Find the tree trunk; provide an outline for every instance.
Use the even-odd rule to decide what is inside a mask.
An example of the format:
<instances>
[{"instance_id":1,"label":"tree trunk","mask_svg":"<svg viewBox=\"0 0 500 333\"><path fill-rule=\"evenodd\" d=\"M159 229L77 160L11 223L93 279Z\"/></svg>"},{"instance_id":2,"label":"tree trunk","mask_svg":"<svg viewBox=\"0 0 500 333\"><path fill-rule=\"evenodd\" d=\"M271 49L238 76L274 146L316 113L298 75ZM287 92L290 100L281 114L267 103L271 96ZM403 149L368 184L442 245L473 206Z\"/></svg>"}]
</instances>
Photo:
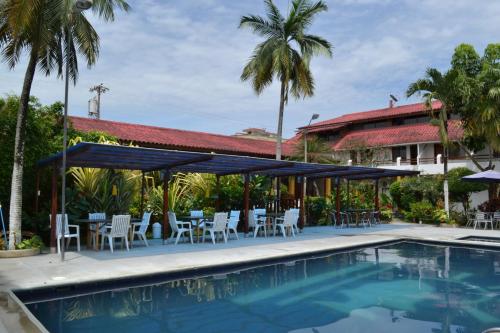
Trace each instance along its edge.
<instances>
[{"instance_id":1,"label":"tree trunk","mask_svg":"<svg viewBox=\"0 0 500 333\"><path fill-rule=\"evenodd\" d=\"M26 126L30 94L32 84L36 68L36 64L38 59L38 53L35 46L31 51L29 60L25 75L17 118L15 142L13 170L12 174L11 191L9 215L9 249L15 249L15 244L21 241L22 203L22 195L24 156Z\"/></svg>"},{"instance_id":2,"label":"tree trunk","mask_svg":"<svg viewBox=\"0 0 500 333\"><path fill-rule=\"evenodd\" d=\"M285 96L286 85L284 81L281 82L280 103L277 132L276 151L276 160L281 160L282 150L282 136L283 116L284 114Z\"/></svg>"},{"instance_id":3,"label":"tree trunk","mask_svg":"<svg viewBox=\"0 0 500 333\"><path fill-rule=\"evenodd\" d=\"M450 214L449 205L449 197L448 176L448 143L446 143L446 144L443 148L444 155L443 159L444 175L444 206L446 213L449 219ZM447 120L445 120L445 126L446 138L448 138L448 127Z\"/></svg>"}]
</instances>

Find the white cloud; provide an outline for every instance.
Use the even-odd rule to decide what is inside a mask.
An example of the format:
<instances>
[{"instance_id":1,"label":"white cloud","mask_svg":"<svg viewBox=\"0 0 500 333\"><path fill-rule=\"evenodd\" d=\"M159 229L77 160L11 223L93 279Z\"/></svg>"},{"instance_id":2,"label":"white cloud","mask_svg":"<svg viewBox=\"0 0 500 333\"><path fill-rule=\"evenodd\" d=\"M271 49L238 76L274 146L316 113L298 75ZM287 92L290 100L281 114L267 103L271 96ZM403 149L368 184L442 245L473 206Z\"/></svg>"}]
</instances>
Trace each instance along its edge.
<instances>
[{"instance_id":1,"label":"white cloud","mask_svg":"<svg viewBox=\"0 0 500 333\"><path fill-rule=\"evenodd\" d=\"M70 110L72 114L86 115L87 101L91 96L87 88L101 81L111 89L103 98L103 118L231 134L245 127L265 127L275 131L278 105L278 90L275 84L257 98L248 83L239 82L241 70L259 39L248 31L237 29L240 16L249 13L263 14L264 6L262 1L227 1L218 0L176 1L144 0L140 2L131 2L133 9L130 14L120 14L113 24L105 24L93 21L101 37L101 54L98 64L90 71L82 66L80 81L70 92ZM329 12L321 15L312 27L312 32L324 36L335 46L333 59L318 58L313 60L312 67L316 83L315 97L307 100L291 101L286 109L285 134L291 136L295 128L304 124L313 112L320 113L323 119L349 112L387 106L389 92L402 97L408 84L423 74L427 66L442 68L447 66L454 47L461 42L470 42L480 50L489 42L496 41L499 28L500 3L492 1L444 0L439 1L381 0L328 0ZM40 97L45 104L63 98L63 83L53 77L47 79L38 73L33 88L33 94ZM20 93L25 64L21 63L13 73L3 63L0 68L0 93ZM279 0L278 4L284 11L287 7L287 1Z\"/></svg>"}]
</instances>

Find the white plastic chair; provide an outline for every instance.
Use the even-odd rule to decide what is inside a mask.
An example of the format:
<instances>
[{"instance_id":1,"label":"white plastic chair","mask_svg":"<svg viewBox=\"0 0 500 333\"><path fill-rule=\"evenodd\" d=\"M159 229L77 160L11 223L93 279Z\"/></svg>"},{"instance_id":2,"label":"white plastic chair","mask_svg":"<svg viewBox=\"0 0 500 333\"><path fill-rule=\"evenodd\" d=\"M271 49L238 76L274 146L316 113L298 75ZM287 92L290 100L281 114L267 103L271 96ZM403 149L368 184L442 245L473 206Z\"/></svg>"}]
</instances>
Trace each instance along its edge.
<instances>
[{"instance_id":1,"label":"white plastic chair","mask_svg":"<svg viewBox=\"0 0 500 333\"><path fill-rule=\"evenodd\" d=\"M176 245L177 245L180 238L182 236L187 233L189 236L191 244L193 244L193 236L191 222L183 221L177 221L175 212L169 211L168 213L169 223L172 230L172 233L170 238L172 241L174 237L176 237L175 244Z\"/></svg>"},{"instance_id":2,"label":"white plastic chair","mask_svg":"<svg viewBox=\"0 0 500 333\"><path fill-rule=\"evenodd\" d=\"M374 225L379 225L381 224L380 215L380 211L371 211L370 214L370 218L373 226Z\"/></svg>"},{"instance_id":3,"label":"white plastic chair","mask_svg":"<svg viewBox=\"0 0 500 333\"><path fill-rule=\"evenodd\" d=\"M130 225L131 215L113 215L112 220L111 226L106 226L106 230L102 234L101 250L103 250L105 241L107 238L110 248L110 250L113 254L114 244L114 238L122 238L122 246L124 241L126 246L126 250L129 251L129 245L128 240Z\"/></svg>"},{"instance_id":4,"label":"white plastic chair","mask_svg":"<svg viewBox=\"0 0 500 333\"><path fill-rule=\"evenodd\" d=\"M294 226L295 225L298 218L298 214L290 210L286 210L284 218L278 218L275 220L279 221L283 221L280 223L276 223L275 228L279 228L282 233L284 238L286 238L287 231L290 230L291 233L293 237L295 237Z\"/></svg>"},{"instance_id":5,"label":"white plastic chair","mask_svg":"<svg viewBox=\"0 0 500 333\"><path fill-rule=\"evenodd\" d=\"M372 213L363 211L363 212L360 213L360 224L362 224L363 228L366 228L366 226L371 227L371 220L370 216L371 214Z\"/></svg>"},{"instance_id":6,"label":"white plastic chair","mask_svg":"<svg viewBox=\"0 0 500 333\"><path fill-rule=\"evenodd\" d=\"M203 242L205 242L205 236L207 232L210 234L213 244L215 244L217 234L222 234L225 243L227 243L227 237L226 232L228 221L228 214L223 212L219 213L215 213L213 222L205 221L205 224L203 228Z\"/></svg>"},{"instance_id":7,"label":"white plastic chair","mask_svg":"<svg viewBox=\"0 0 500 333\"><path fill-rule=\"evenodd\" d=\"M349 214L346 212L340 212L341 229L342 228L345 226L347 228L349 228Z\"/></svg>"},{"instance_id":8,"label":"white plastic chair","mask_svg":"<svg viewBox=\"0 0 500 333\"><path fill-rule=\"evenodd\" d=\"M267 227L265 213L266 215L266 209L254 209L253 212L253 220L252 222L254 226L254 238L256 237L259 231L259 229L263 229L264 233L264 236L267 237ZM250 215L249 218L250 220Z\"/></svg>"},{"instance_id":9,"label":"white plastic chair","mask_svg":"<svg viewBox=\"0 0 500 333\"><path fill-rule=\"evenodd\" d=\"M133 225L132 236L132 243L135 239L136 234L137 235L139 240L141 240L142 239L146 246L147 248L148 246L148 241L147 243L146 233L149 226L150 220L152 213L150 212L145 212L143 215L142 220L140 225Z\"/></svg>"},{"instance_id":10,"label":"white plastic chair","mask_svg":"<svg viewBox=\"0 0 500 333\"><path fill-rule=\"evenodd\" d=\"M91 234L92 246L94 246L96 239L98 233L103 233L105 230L104 225L105 227L105 223L98 223L97 226L100 232L96 233L96 224L90 224L89 229ZM89 213L88 215L88 219L91 220L105 220L106 218L106 213Z\"/></svg>"},{"instance_id":11,"label":"white plastic chair","mask_svg":"<svg viewBox=\"0 0 500 333\"><path fill-rule=\"evenodd\" d=\"M56 214L56 226L57 248L57 252L60 253L61 249L61 242L67 239L66 247L69 247L71 238L76 238L77 244L77 251L80 252L80 227L77 225L69 225L68 214L65 214L65 221L66 219L65 227L65 231L63 236L62 229L62 214ZM70 228L76 230L73 232L71 232ZM49 219L51 219L51 215L49 215Z\"/></svg>"},{"instance_id":12,"label":"white plastic chair","mask_svg":"<svg viewBox=\"0 0 500 333\"><path fill-rule=\"evenodd\" d=\"M293 227L294 227L297 234L299 233L298 225L298 221L300 217L300 209L298 208L291 208L290 211L295 214L297 218L293 220L294 222Z\"/></svg>"},{"instance_id":13,"label":"white plastic chair","mask_svg":"<svg viewBox=\"0 0 500 333\"><path fill-rule=\"evenodd\" d=\"M228 239L230 236L230 232L233 231L236 236L236 239L239 240L237 229L239 221L240 215L240 211L238 210L236 211L231 211L229 216L229 220L227 230L227 235Z\"/></svg>"},{"instance_id":14,"label":"white plastic chair","mask_svg":"<svg viewBox=\"0 0 500 333\"><path fill-rule=\"evenodd\" d=\"M499 213L498 211L493 213L493 221L495 225L496 228L499 228L500 224L500 211Z\"/></svg>"},{"instance_id":15,"label":"white plastic chair","mask_svg":"<svg viewBox=\"0 0 500 333\"><path fill-rule=\"evenodd\" d=\"M475 212L468 212L466 218L466 228L469 227L474 227L475 217Z\"/></svg>"},{"instance_id":16,"label":"white plastic chair","mask_svg":"<svg viewBox=\"0 0 500 333\"><path fill-rule=\"evenodd\" d=\"M493 220L491 216L490 217L488 213L481 212L477 212L476 215L474 223L474 229L476 229L478 225L483 224L484 224L484 229L487 229L487 225L490 224L492 231L493 229Z\"/></svg>"}]
</instances>

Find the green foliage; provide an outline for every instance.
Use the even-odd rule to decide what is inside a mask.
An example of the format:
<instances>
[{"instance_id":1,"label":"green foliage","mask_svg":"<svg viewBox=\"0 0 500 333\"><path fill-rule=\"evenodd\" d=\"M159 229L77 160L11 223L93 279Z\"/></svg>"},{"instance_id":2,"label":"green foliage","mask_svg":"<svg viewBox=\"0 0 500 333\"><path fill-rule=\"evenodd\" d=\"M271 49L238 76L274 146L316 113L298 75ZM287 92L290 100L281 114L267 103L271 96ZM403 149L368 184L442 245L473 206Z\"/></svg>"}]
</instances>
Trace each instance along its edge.
<instances>
[{"instance_id":1,"label":"green foliage","mask_svg":"<svg viewBox=\"0 0 500 333\"><path fill-rule=\"evenodd\" d=\"M42 249L44 248L44 244L42 240L38 235L33 235L30 239L26 239L16 245L16 249L22 250L23 249L31 249L35 248Z\"/></svg>"},{"instance_id":2,"label":"green foliage","mask_svg":"<svg viewBox=\"0 0 500 333\"><path fill-rule=\"evenodd\" d=\"M466 213L469 209L470 197L471 193L483 191L488 189L488 185L480 183L466 182L462 181L462 177L474 174L473 171L465 167L458 167L460 168L455 168L449 171L448 176L450 199L455 202L461 202Z\"/></svg>"},{"instance_id":3,"label":"green foliage","mask_svg":"<svg viewBox=\"0 0 500 333\"><path fill-rule=\"evenodd\" d=\"M441 182L438 177L428 176L422 176L418 177L407 177L390 185L390 193L398 209L405 211L410 210L410 204L420 201L425 200L433 205L438 205L441 195L442 197L441 188Z\"/></svg>"},{"instance_id":4,"label":"green foliage","mask_svg":"<svg viewBox=\"0 0 500 333\"><path fill-rule=\"evenodd\" d=\"M322 163L327 164L337 162L333 158L333 151L330 144L326 141L321 139L314 135L308 135L307 140L307 156L308 162L315 163ZM298 161L304 161L304 140L300 140L295 146L293 154L292 159Z\"/></svg>"},{"instance_id":5,"label":"green foliage","mask_svg":"<svg viewBox=\"0 0 500 333\"><path fill-rule=\"evenodd\" d=\"M258 44L248 63L244 68L241 77L243 81L251 81L255 92L259 94L272 83L274 76L284 84L285 89L284 96L287 101L289 92L297 98L313 96L314 83L309 66L310 59L314 56L320 54L331 56L332 48L328 41L318 36L308 34L307 32L317 14L327 10L327 5L321 1L312 3L308 0L293 0L292 5L287 17L283 17L279 10L271 0L265 0L267 11L267 18L251 15L241 17L240 26L248 28L256 34L266 38L263 42Z\"/></svg>"},{"instance_id":6,"label":"green foliage","mask_svg":"<svg viewBox=\"0 0 500 333\"><path fill-rule=\"evenodd\" d=\"M410 208L408 212L406 212L405 217L410 220L414 220L416 222L430 223L434 222L434 215L435 209L433 204L428 201L422 201L410 203Z\"/></svg>"},{"instance_id":7,"label":"green foliage","mask_svg":"<svg viewBox=\"0 0 500 333\"><path fill-rule=\"evenodd\" d=\"M23 206L24 215L32 215L33 201L35 196L36 164L38 160L60 150L62 143L62 103L57 103L47 106L42 106L34 96L29 102L25 139L24 169L28 172L23 173L23 202L28 203ZM17 113L19 106L19 98L15 96L9 96L4 99L0 98L0 143L2 158L0 162L0 202L5 210L9 207L12 170L13 165L15 130L17 119ZM41 204L48 201L50 192L43 190L49 188L50 174L48 170L42 170L40 186L42 190L40 199ZM27 219L23 219L23 227L31 229L32 224L26 224Z\"/></svg>"},{"instance_id":8,"label":"green foliage","mask_svg":"<svg viewBox=\"0 0 500 333\"><path fill-rule=\"evenodd\" d=\"M384 221L391 221L393 217L393 210L389 208L383 207L381 207L380 212L380 219Z\"/></svg>"},{"instance_id":9,"label":"green foliage","mask_svg":"<svg viewBox=\"0 0 500 333\"><path fill-rule=\"evenodd\" d=\"M326 198L322 197L314 197L310 196L306 198L305 203L307 211L308 224L313 225L326 225L331 224L331 220L330 215L333 210L333 206Z\"/></svg>"}]
</instances>

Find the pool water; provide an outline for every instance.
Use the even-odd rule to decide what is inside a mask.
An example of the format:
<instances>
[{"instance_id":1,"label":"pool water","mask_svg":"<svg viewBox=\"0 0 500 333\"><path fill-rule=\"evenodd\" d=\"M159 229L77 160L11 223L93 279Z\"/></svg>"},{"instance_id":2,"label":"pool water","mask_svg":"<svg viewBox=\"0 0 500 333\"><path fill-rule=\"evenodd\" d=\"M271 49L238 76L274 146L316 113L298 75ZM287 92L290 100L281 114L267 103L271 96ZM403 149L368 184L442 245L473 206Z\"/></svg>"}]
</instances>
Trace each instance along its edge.
<instances>
[{"instance_id":1,"label":"pool water","mask_svg":"<svg viewBox=\"0 0 500 333\"><path fill-rule=\"evenodd\" d=\"M234 273L174 281L143 287L135 287L37 303L27 303L28 307L50 332L91 332L95 333L158 332L240 332L262 333L267 332L309 332L313 333L334 332L382 332L477 333L491 327L500 326L500 251L496 251L427 245L409 242L402 242L375 248L361 249L314 258L249 269Z\"/></svg>"}]
</instances>

